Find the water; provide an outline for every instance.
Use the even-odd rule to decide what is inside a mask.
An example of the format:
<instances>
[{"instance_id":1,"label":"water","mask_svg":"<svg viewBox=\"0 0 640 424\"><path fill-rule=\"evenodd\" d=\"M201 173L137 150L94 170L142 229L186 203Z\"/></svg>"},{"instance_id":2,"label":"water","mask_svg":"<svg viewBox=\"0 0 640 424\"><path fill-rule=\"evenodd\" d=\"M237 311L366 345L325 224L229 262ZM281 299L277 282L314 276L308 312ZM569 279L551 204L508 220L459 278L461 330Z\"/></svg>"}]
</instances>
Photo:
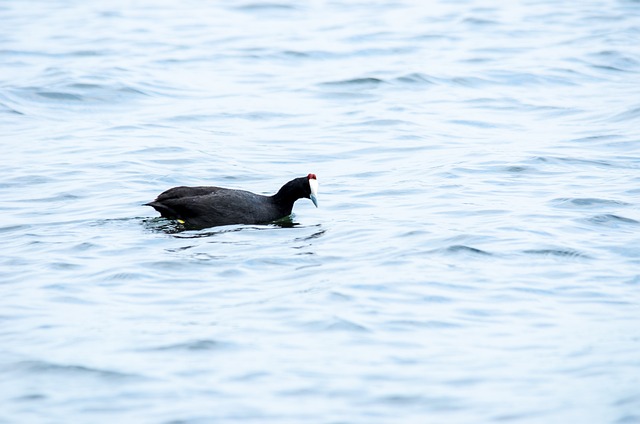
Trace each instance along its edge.
<instances>
[{"instance_id":1,"label":"water","mask_svg":"<svg viewBox=\"0 0 640 424\"><path fill-rule=\"evenodd\" d=\"M30 1L5 0L0 6L0 142L3 150L0 183L0 422L271 423L459 423L482 422L545 423L640 423L640 4L636 1L592 1L561 3L548 0L513 2L387 0L315 2ZM320 178L319 209L306 200L296 203L292 226L236 226L180 232L143 204L171 186L213 184L271 194L287 180L313 172Z\"/></svg>"}]
</instances>

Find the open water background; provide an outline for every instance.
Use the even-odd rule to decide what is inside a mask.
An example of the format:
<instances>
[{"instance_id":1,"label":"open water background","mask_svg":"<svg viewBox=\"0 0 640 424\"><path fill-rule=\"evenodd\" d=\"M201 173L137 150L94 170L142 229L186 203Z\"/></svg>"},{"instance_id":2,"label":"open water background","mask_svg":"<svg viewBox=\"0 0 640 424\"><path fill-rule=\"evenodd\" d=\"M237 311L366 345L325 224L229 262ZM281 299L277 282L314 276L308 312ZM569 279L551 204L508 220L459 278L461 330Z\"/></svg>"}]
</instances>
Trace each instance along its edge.
<instances>
[{"instance_id":1,"label":"open water background","mask_svg":"<svg viewBox=\"0 0 640 424\"><path fill-rule=\"evenodd\" d=\"M0 423L472 423L640 423L640 1L427 1L393 0L339 1L29 1L5 0L0 3L0 243ZM294 226L236 226L181 233L142 204L175 185L218 185L272 194L287 180L313 172L318 175L320 209L303 199L295 206Z\"/></svg>"}]
</instances>

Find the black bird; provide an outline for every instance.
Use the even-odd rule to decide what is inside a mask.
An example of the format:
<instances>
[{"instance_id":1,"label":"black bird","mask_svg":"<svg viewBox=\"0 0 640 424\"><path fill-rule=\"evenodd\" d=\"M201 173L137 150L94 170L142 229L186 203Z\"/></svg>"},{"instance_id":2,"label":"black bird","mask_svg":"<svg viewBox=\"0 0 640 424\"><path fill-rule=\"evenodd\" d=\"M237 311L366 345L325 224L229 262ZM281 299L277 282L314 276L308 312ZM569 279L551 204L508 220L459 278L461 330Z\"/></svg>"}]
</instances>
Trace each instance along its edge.
<instances>
[{"instance_id":1,"label":"black bird","mask_svg":"<svg viewBox=\"0 0 640 424\"><path fill-rule=\"evenodd\" d=\"M315 173L307 176L294 179L286 183L276 194L269 196L255 194L247 191L210 186L188 187L182 186L172 188L163 192L153 201L144 205L151 206L159 212L162 217L175 220L192 228L205 228L215 226L238 224L255 224L272 222L290 215L295 201L301 198L310 198L317 208L317 193L318 185Z\"/></svg>"}]
</instances>

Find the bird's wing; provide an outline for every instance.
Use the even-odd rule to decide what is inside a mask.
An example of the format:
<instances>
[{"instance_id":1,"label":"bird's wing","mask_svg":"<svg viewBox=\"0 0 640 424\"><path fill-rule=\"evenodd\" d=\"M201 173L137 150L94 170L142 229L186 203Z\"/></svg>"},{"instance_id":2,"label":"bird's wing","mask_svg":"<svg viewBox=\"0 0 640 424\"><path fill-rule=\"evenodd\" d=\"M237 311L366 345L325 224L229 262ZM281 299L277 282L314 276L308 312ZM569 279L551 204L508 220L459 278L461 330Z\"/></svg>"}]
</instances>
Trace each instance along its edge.
<instances>
[{"instance_id":1,"label":"bird's wing","mask_svg":"<svg viewBox=\"0 0 640 424\"><path fill-rule=\"evenodd\" d=\"M243 191L216 188L218 189L205 194L198 194L204 191L190 191L196 194L191 196L169 196L149 204L161 213L165 217L173 219L182 219L193 225L202 226L221 225L239 223L250 223L270 220L270 217L262 217L261 208L267 197ZM209 187L200 189L209 189Z\"/></svg>"},{"instance_id":2,"label":"bird's wing","mask_svg":"<svg viewBox=\"0 0 640 424\"><path fill-rule=\"evenodd\" d=\"M163 202L169 200L191 197L203 196L223 192L227 190L227 189L211 186L205 186L191 187L182 186L169 189L163 192L156 198L155 202Z\"/></svg>"}]
</instances>

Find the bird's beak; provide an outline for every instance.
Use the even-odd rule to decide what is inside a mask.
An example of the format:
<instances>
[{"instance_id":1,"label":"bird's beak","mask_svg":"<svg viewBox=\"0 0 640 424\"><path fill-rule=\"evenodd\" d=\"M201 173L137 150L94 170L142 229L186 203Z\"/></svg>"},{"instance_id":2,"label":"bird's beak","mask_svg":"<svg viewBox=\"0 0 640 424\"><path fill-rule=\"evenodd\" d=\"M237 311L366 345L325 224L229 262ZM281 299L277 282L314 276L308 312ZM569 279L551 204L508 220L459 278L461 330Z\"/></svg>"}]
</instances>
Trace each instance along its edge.
<instances>
[{"instance_id":1,"label":"bird's beak","mask_svg":"<svg viewBox=\"0 0 640 424\"><path fill-rule=\"evenodd\" d=\"M318 187L318 183L316 179L309 179L310 190L311 190L310 198L316 207L318 207L317 195Z\"/></svg>"}]
</instances>

